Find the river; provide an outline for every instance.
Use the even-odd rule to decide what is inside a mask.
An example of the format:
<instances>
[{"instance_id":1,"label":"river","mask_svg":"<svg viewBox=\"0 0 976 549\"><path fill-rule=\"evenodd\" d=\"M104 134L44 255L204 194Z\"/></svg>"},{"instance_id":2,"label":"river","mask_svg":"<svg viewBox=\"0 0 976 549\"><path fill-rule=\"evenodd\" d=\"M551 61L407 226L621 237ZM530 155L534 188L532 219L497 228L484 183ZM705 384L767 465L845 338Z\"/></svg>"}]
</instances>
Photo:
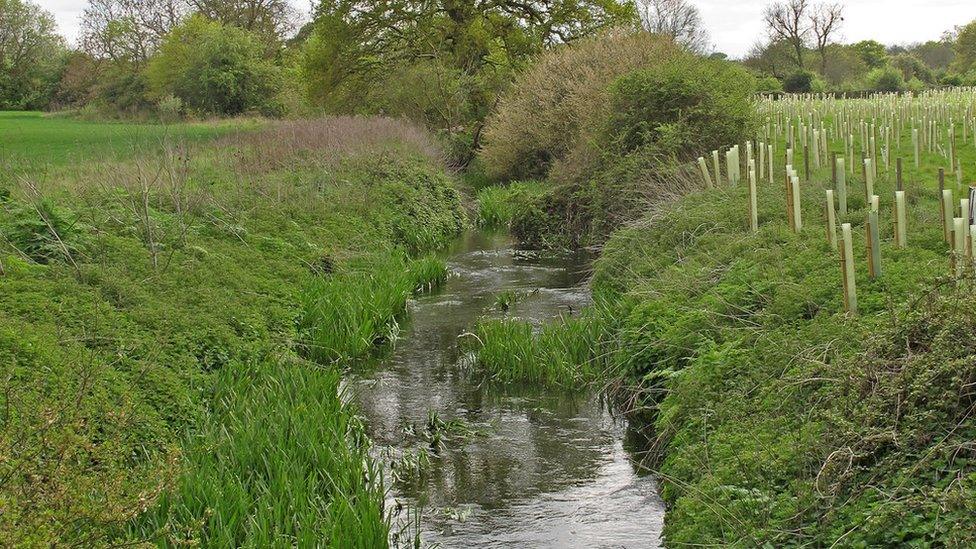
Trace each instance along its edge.
<instances>
[{"instance_id":1,"label":"river","mask_svg":"<svg viewBox=\"0 0 976 549\"><path fill-rule=\"evenodd\" d=\"M349 391L365 417L376 455L386 463L390 506L404 509L395 521L420 532L424 545L460 547L659 547L664 510L653 477L640 471L635 457L640 446L627 428L626 421L610 412L598 395L483 383L462 349L460 339L482 316L507 314L539 323L560 314L572 314L587 304L589 258L581 254L536 253L517 250L506 236L474 232L464 236L447 256L450 277L440 289L412 300L400 337L386 357L351 374ZM418 451L431 456L419 475L393 483L391 464L404 454L416 455ZM450 437L433 449L424 429L433 415L440 421L460 425L464 435ZM495 297L508 289L522 296L506 314L498 310Z\"/></svg>"}]
</instances>

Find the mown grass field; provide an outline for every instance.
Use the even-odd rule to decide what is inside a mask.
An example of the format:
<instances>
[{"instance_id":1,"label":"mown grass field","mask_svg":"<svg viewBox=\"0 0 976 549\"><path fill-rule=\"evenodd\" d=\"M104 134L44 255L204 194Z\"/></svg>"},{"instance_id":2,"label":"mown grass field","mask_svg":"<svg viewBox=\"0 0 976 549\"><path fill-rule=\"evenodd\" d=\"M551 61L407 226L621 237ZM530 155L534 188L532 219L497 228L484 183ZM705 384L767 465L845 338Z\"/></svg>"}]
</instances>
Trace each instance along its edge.
<instances>
[{"instance_id":1,"label":"mown grass field","mask_svg":"<svg viewBox=\"0 0 976 549\"><path fill-rule=\"evenodd\" d=\"M116 122L96 122L36 112L0 111L0 161L8 170L54 168L96 160L101 161L116 160L131 156L148 148L157 148L164 142L195 142L232 132L258 128L261 123L256 120L233 120L210 122L168 124Z\"/></svg>"},{"instance_id":2,"label":"mown grass field","mask_svg":"<svg viewBox=\"0 0 976 549\"><path fill-rule=\"evenodd\" d=\"M382 485L359 419L341 395L341 366L391 335L391 323L413 292L444 277L444 264L424 255L452 238L466 223L459 195L433 144L420 130L393 120L343 118L289 123L265 123L259 131L233 132L225 126L193 128L193 137L224 135L213 141L164 137L160 128L93 125L92 142L75 149L67 139L50 146L51 162L0 182L0 359L3 365L0 410L0 545L78 544L91 546L148 542L157 545L377 547L387 544L390 526ZM85 123L28 117L36 139ZM104 151L125 152L132 142L129 131L144 136L137 155L106 156Z\"/></svg>"}]
</instances>

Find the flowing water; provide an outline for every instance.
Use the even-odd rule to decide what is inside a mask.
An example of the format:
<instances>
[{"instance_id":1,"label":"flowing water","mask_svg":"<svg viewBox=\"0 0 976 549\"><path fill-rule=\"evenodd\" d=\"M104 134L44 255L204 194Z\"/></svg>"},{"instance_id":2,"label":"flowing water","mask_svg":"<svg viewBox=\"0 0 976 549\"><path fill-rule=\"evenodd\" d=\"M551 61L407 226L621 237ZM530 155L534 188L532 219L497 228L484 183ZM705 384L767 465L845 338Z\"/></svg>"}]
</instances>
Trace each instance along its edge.
<instances>
[{"instance_id":1,"label":"flowing water","mask_svg":"<svg viewBox=\"0 0 976 549\"><path fill-rule=\"evenodd\" d=\"M369 433L391 476L390 465L395 459L431 448L430 437L422 436L432 413L443 422L455 421L474 433L447 438L432 455L421 476L406 482L390 482L390 505L417 510L412 518L425 543L448 547L658 547L664 509L652 477L640 472L632 457L638 446L623 420L612 415L596 396L525 387L501 387L482 383L460 347L460 338L484 314L502 314L492 308L499 293L511 289L525 296L507 313L536 323L579 310L590 299L585 283L589 263L586 257L519 252L505 237L474 233L461 240L448 258L449 280L440 290L412 301L401 337L389 356L351 377L351 391L367 420Z\"/></svg>"}]
</instances>

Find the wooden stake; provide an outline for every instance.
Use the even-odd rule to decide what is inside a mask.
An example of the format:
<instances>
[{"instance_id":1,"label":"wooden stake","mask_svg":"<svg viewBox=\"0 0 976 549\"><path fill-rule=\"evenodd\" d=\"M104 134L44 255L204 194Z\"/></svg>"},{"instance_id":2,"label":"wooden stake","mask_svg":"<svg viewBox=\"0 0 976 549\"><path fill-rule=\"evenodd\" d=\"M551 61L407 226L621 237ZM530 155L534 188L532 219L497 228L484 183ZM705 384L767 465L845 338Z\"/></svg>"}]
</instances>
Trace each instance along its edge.
<instances>
[{"instance_id":1,"label":"wooden stake","mask_svg":"<svg viewBox=\"0 0 976 549\"><path fill-rule=\"evenodd\" d=\"M809 183L810 179L810 152L809 145L804 145L804 164L805 174L804 181Z\"/></svg>"},{"instance_id":2,"label":"wooden stake","mask_svg":"<svg viewBox=\"0 0 976 549\"><path fill-rule=\"evenodd\" d=\"M712 155L713 165L715 177L715 184L718 185L721 183L720 169L719 152L718 150L713 150Z\"/></svg>"}]
</instances>

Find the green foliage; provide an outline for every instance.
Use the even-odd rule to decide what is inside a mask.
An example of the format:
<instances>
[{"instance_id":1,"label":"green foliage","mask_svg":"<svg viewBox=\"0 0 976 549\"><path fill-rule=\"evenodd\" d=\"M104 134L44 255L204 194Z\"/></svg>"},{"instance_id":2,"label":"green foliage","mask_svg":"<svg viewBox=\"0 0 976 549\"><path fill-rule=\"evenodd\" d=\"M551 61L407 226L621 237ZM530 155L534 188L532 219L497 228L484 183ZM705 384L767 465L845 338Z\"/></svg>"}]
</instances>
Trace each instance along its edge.
<instances>
[{"instance_id":1,"label":"green foliage","mask_svg":"<svg viewBox=\"0 0 976 549\"><path fill-rule=\"evenodd\" d=\"M503 186L489 186L482 189L477 193L478 211L478 225L490 229L507 228L514 218L519 207L531 201L532 197L540 195L546 190L542 183L535 182L514 182Z\"/></svg>"},{"instance_id":2,"label":"green foliage","mask_svg":"<svg viewBox=\"0 0 976 549\"><path fill-rule=\"evenodd\" d=\"M763 93L775 93L784 91L783 84L779 79L772 76L765 76L757 79L756 84L756 91Z\"/></svg>"},{"instance_id":3,"label":"green foliage","mask_svg":"<svg viewBox=\"0 0 976 549\"><path fill-rule=\"evenodd\" d=\"M45 107L54 94L65 49L64 41L57 33L53 16L28 0L0 0L0 109L33 109Z\"/></svg>"},{"instance_id":4,"label":"green foliage","mask_svg":"<svg viewBox=\"0 0 976 549\"><path fill-rule=\"evenodd\" d=\"M407 300L415 293L441 283L446 278L446 267L442 261L431 258L421 262L409 262L402 256L394 255L364 267L364 271L325 277L312 281L302 295L302 318L300 326L307 355L322 363L346 361L365 356L378 345L396 340L399 328L396 320L404 314Z\"/></svg>"},{"instance_id":5,"label":"green foliage","mask_svg":"<svg viewBox=\"0 0 976 549\"><path fill-rule=\"evenodd\" d=\"M869 89L880 92L895 92L904 91L906 84L904 78L899 70L890 66L881 67L871 70L866 77L867 85Z\"/></svg>"},{"instance_id":6,"label":"green foliage","mask_svg":"<svg viewBox=\"0 0 976 549\"><path fill-rule=\"evenodd\" d=\"M263 44L257 37L238 27L227 26L200 16L192 16L170 32L149 64L146 73L152 95L158 98L171 94L181 99L187 107L202 113L226 115L234 115L249 112L276 113L278 108L272 100L281 87L280 69L266 58Z\"/></svg>"},{"instance_id":7,"label":"green foliage","mask_svg":"<svg viewBox=\"0 0 976 549\"><path fill-rule=\"evenodd\" d=\"M926 83L916 77L914 77L906 83L906 89L912 93L919 94L927 89Z\"/></svg>"},{"instance_id":8,"label":"green foliage","mask_svg":"<svg viewBox=\"0 0 976 549\"><path fill-rule=\"evenodd\" d=\"M68 218L69 214L56 207L50 200L39 200L35 202L10 201L6 203L0 202L0 210L5 214L0 221L0 238L31 260L44 264L54 261L69 263L74 255L78 253L82 238L82 228L78 227L77 222Z\"/></svg>"},{"instance_id":9,"label":"green foliage","mask_svg":"<svg viewBox=\"0 0 976 549\"><path fill-rule=\"evenodd\" d=\"M952 63L952 67L959 73L964 73L976 67L976 19L962 27L959 31L954 47L955 57Z\"/></svg>"},{"instance_id":10,"label":"green foliage","mask_svg":"<svg viewBox=\"0 0 976 549\"><path fill-rule=\"evenodd\" d=\"M650 148L662 155L687 160L729 143L736 143L753 128L754 114L751 98L755 92L755 80L745 69L727 62L703 60L687 53L670 61L638 70L620 77L611 84L607 136L610 146L623 156L639 149Z\"/></svg>"},{"instance_id":11,"label":"green foliage","mask_svg":"<svg viewBox=\"0 0 976 549\"><path fill-rule=\"evenodd\" d=\"M581 316L567 316L546 324L539 333L535 333L531 323L516 319L486 319L479 322L472 335L478 364L492 381L503 383L531 383L556 386L577 387L596 380L602 373L603 364L599 353L601 336L605 332L601 315L587 313Z\"/></svg>"},{"instance_id":12,"label":"green foliage","mask_svg":"<svg viewBox=\"0 0 976 549\"><path fill-rule=\"evenodd\" d=\"M489 178L502 181L545 177L555 165L570 160L590 140L595 140L603 127L609 102L608 83L629 72L659 63L665 64L673 57L686 54L671 42L655 35L617 31L551 50L542 56L537 63L520 75L502 97L495 112L486 120L484 144L479 157Z\"/></svg>"},{"instance_id":13,"label":"green foliage","mask_svg":"<svg viewBox=\"0 0 976 549\"><path fill-rule=\"evenodd\" d=\"M802 70L790 74L783 82L783 90L789 93L807 93L812 90L815 74L809 71Z\"/></svg>"},{"instance_id":14,"label":"green foliage","mask_svg":"<svg viewBox=\"0 0 976 549\"><path fill-rule=\"evenodd\" d=\"M862 60L869 68L874 69L884 67L888 62L888 57L886 49L883 44L873 40L866 40L856 43L852 46Z\"/></svg>"},{"instance_id":15,"label":"green foliage","mask_svg":"<svg viewBox=\"0 0 976 549\"><path fill-rule=\"evenodd\" d=\"M333 112L362 112L409 116L446 135L454 145L455 157L463 163L470 161L478 145L481 123L512 75L552 44L573 41L614 25L631 23L637 18L632 5L611 0L557 1L542 5L482 3L459 8L451 2L406 0L363 5L344 0L324 1L315 8L315 18L302 63L311 97L316 103ZM431 92L427 97L419 89Z\"/></svg>"}]
</instances>

